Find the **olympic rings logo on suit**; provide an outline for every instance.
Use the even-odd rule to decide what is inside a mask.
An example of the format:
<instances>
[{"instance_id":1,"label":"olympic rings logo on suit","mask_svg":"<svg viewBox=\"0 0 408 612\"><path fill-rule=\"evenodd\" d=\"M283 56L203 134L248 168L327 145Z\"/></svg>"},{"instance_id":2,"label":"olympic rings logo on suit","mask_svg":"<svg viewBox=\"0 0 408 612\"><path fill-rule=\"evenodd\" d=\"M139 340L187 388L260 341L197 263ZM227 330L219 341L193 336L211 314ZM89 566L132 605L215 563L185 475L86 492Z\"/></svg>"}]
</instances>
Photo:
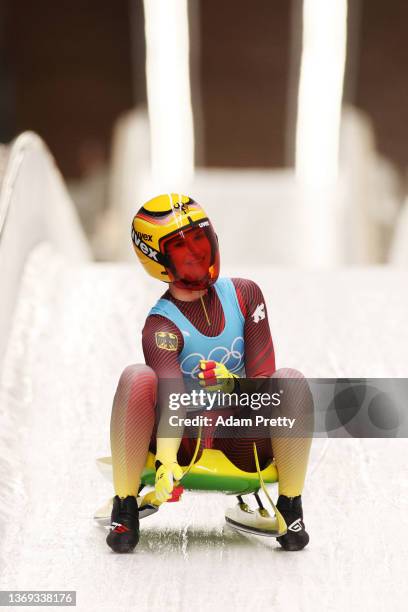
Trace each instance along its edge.
<instances>
[{"instance_id":1,"label":"olympic rings logo on suit","mask_svg":"<svg viewBox=\"0 0 408 612\"><path fill-rule=\"evenodd\" d=\"M191 353L188 355L181 361L180 366L183 375L188 376L195 379L200 370L199 364L200 360L212 360L221 363L227 367L230 372L235 373L241 370L244 364L244 337L238 336L233 341L230 348L223 346L217 346L210 351L207 356L198 352Z\"/></svg>"}]
</instances>

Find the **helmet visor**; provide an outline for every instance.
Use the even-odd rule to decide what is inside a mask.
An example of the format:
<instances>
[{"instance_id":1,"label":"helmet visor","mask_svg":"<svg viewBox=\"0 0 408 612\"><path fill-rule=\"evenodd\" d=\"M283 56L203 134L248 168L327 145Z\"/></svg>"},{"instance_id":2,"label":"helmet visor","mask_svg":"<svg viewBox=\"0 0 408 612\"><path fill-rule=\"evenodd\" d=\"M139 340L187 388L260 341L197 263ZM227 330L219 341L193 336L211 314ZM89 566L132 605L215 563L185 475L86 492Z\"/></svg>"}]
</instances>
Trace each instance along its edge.
<instances>
[{"instance_id":1,"label":"helmet visor","mask_svg":"<svg viewBox=\"0 0 408 612\"><path fill-rule=\"evenodd\" d=\"M193 227L183 229L164 239L161 245L161 250L165 256L166 266L170 279L177 287L193 290L198 290L207 288L217 280L219 273L219 254L217 238L209 222L205 221Z\"/></svg>"}]
</instances>

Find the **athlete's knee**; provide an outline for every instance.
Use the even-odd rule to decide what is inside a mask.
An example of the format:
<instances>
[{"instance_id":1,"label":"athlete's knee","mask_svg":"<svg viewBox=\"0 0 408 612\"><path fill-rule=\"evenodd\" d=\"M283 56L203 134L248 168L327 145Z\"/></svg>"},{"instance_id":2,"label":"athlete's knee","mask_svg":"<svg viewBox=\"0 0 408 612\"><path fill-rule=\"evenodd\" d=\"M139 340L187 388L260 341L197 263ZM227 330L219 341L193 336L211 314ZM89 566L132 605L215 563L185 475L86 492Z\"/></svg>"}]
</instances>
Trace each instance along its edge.
<instances>
[{"instance_id":1,"label":"athlete's knee","mask_svg":"<svg viewBox=\"0 0 408 612\"><path fill-rule=\"evenodd\" d=\"M140 400L144 403L146 401L154 407L156 403L158 378L153 369L144 364L133 364L126 367L122 373L119 380L116 396L126 400Z\"/></svg>"},{"instance_id":2,"label":"athlete's knee","mask_svg":"<svg viewBox=\"0 0 408 612\"><path fill-rule=\"evenodd\" d=\"M313 399L310 387L307 379L300 371L292 368L283 368L274 373L281 395L281 410L298 416L311 414L313 410Z\"/></svg>"},{"instance_id":3,"label":"athlete's knee","mask_svg":"<svg viewBox=\"0 0 408 612\"><path fill-rule=\"evenodd\" d=\"M137 380L141 382L145 381L145 382L157 385L157 376L152 368L144 364L133 364L128 366L124 369L122 373L119 381L119 385L124 384L128 385L130 381L132 384Z\"/></svg>"},{"instance_id":4,"label":"athlete's knee","mask_svg":"<svg viewBox=\"0 0 408 612\"><path fill-rule=\"evenodd\" d=\"M299 370L291 368L280 368L280 369L276 371L273 375L274 378L295 378L304 379L305 377Z\"/></svg>"}]
</instances>

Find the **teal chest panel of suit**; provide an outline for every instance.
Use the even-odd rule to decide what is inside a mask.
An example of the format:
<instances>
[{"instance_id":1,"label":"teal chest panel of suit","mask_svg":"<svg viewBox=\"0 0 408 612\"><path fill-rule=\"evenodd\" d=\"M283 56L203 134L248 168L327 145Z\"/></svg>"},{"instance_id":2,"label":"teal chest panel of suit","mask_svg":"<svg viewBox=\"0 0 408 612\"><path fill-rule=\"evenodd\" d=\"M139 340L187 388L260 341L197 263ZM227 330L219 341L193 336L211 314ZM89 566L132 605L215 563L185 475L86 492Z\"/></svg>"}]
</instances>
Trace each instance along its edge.
<instances>
[{"instance_id":1,"label":"teal chest panel of suit","mask_svg":"<svg viewBox=\"0 0 408 612\"><path fill-rule=\"evenodd\" d=\"M213 360L224 364L229 371L240 376L244 376L244 325L245 321L239 305L234 285L229 278L220 278L214 285L223 310L225 322L223 331L215 337L206 336L197 330L178 308L174 303L162 298L156 304L150 311L148 315L161 315L172 321L178 328L183 336L184 346L178 357L182 373L185 378L196 378L199 371L199 363L200 359Z\"/></svg>"}]
</instances>

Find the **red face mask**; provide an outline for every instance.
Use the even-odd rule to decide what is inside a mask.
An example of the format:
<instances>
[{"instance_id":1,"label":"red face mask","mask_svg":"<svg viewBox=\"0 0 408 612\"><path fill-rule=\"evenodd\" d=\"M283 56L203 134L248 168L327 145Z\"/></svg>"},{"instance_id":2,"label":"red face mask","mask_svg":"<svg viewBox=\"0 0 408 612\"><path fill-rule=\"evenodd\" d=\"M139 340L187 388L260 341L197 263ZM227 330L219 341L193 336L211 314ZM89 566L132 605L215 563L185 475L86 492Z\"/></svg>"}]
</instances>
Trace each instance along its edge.
<instances>
[{"instance_id":1,"label":"red face mask","mask_svg":"<svg viewBox=\"0 0 408 612\"><path fill-rule=\"evenodd\" d=\"M163 246L168 264L168 270L171 281L178 287L193 290L198 290L207 288L217 280L219 273L219 255L217 238L210 225L204 228L196 227L180 231L166 241Z\"/></svg>"}]
</instances>

